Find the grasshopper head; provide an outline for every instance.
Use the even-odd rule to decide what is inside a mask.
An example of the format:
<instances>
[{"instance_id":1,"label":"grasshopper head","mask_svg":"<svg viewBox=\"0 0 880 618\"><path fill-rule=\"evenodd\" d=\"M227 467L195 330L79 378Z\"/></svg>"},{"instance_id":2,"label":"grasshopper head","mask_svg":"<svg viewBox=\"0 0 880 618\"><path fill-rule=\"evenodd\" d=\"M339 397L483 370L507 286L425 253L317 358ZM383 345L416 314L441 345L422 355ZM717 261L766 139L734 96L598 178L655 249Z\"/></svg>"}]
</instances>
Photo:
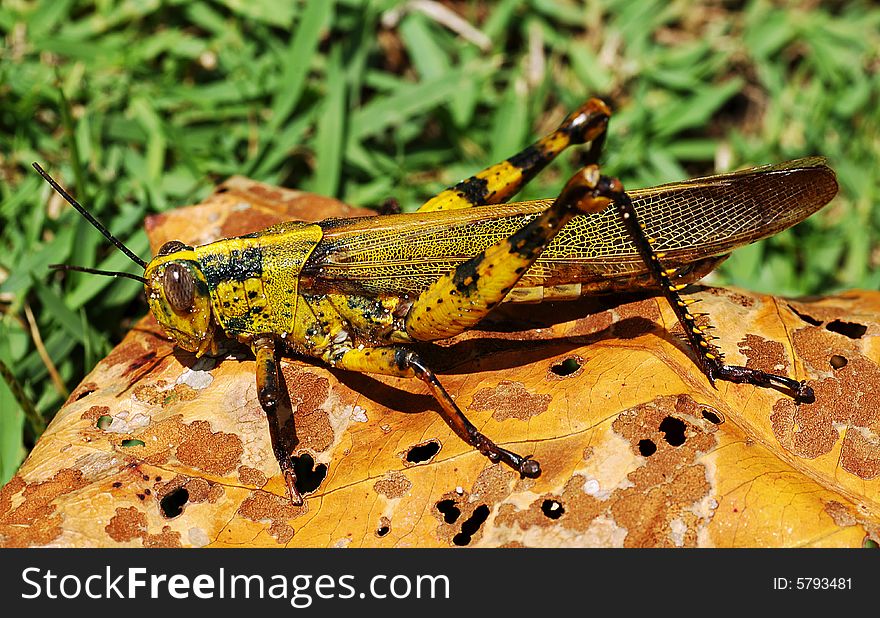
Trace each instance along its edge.
<instances>
[{"instance_id":1,"label":"grasshopper head","mask_svg":"<svg viewBox=\"0 0 880 618\"><path fill-rule=\"evenodd\" d=\"M182 348L200 356L214 346L214 331L210 298L207 282L192 248L178 241L170 241L161 248L157 256L148 263L145 270L145 289L151 312L163 329Z\"/></svg>"}]
</instances>

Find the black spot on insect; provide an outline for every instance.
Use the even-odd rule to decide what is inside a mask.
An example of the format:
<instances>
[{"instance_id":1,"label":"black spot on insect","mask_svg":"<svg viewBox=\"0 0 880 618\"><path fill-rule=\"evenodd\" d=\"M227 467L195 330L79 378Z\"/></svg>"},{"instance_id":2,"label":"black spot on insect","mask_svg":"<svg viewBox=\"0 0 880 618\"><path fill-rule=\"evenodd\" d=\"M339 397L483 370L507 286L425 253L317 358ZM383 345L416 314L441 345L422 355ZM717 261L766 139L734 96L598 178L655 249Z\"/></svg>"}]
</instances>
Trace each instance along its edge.
<instances>
[{"instance_id":1,"label":"black spot on insect","mask_svg":"<svg viewBox=\"0 0 880 618\"><path fill-rule=\"evenodd\" d=\"M172 519L178 516L183 512L183 508L189 500L189 491L183 487L179 487L165 495L159 502L159 507L162 514L165 518Z\"/></svg>"},{"instance_id":2,"label":"black spot on insect","mask_svg":"<svg viewBox=\"0 0 880 618\"><path fill-rule=\"evenodd\" d=\"M480 278L479 269L485 256L481 255L464 263L458 267L453 275L452 282L456 289L465 296L469 296L478 290L478 282Z\"/></svg>"},{"instance_id":3,"label":"black spot on insect","mask_svg":"<svg viewBox=\"0 0 880 618\"><path fill-rule=\"evenodd\" d=\"M451 524L456 522L462 513L453 499L446 499L440 501L435 505L437 509L443 516L444 522Z\"/></svg>"},{"instance_id":4,"label":"black spot on insect","mask_svg":"<svg viewBox=\"0 0 880 618\"><path fill-rule=\"evenodd\" d=\"M113 488L120 488L122 485L122 483L117 481L118 482L114 482L112 485Z\"/></svg>"},{"instance_id":5,"label":"black spot on insect","mask_svg":"<svg viewBox=\"0 0 880 618\"><path fill-rule=\"evenodd\" d=\"M565 510L561 503L556 500L550 499L545 499L542 504L541 509L543 514L550 519L557 520L564 514Z\"/></svg>"},{"instance_id":6,"label":"black spot on insect","mask_svg":"<svg viewBox=\"0 0 880 618\"><path fill-rule=\"evenodd\" d=\"M252 300L253 299L257 298L258 294L255 290L252 290L248 292L248 298Z\"/></svg>"},{"instance_id":7,"label":"black spot on insect","mask_svg":"<svg viewBox=\"0 0 880 618\"><path fill-rule=\"evenodd\" d=\"M861 324L839 320L833 320L825 326L827 330L843 335L851 339L859 339L867 332L867 326Z\"/></svg>"},{"instance_id":8,"label":"black spot on insect","mask_svg":"<svg viewBox=\"0 0 880 618\"><path fill-rule=\"evenodd\" d=\"M379 527L376 531L376 536L381 538L382 537L386 536L390 531L390 527L384 525Z\"/></svg>"},{"instance_id":9,"label":"black spot on insect","mask_svg":"<svg viewBox=\"0 0 880 618\"><path fill-rule=\"evenodd\" d=\"M670 416L666 416L661 423L659 427L660 431L664 433L664 439L671 445L676 447L682 445L685 441L685 432L686 426L684 422L679 419Z\"/></svg>"},{"instance_id":10,"label":"black spot on insect","mask_svg":"<svg viewBox=\"0 0 880 618\"><path fill-rule=\"evenodd\" d=\"M530 180L548 164L552 157L542 148L538 146L532 145L513 156L507 159L508 163L518 168L522 171L523 182L527 182Z\"/></svg>"},{"instance_id":11,"label":"black spot on insect","mask_svg":"<svg viewBox=\"0 0 880 618\"><path fill-rule=\"evenodd\" d=\"M645 457L649 457L655 453L657 449L656 444L652 440L648 439L641 439L638 444L638 449L641 455Z\"/></svg>"},{"instance_id":12,"label":"black spot on insect","mask_svg":"<svg viewBox=\"0 0 880 618\"><path fill-rule=\"evenodd\" d=\"M470 518L462 524L461 532L457 534L453 537L453 543L458 546L465 546L469 544L472 538L479 530L483 523L487 520L490 513L490 509L487 505L483 504L476 508Z\"/></svg>"},{"instance_id":13,"label":"black spot on insect","mask_svg":"<svg viewBox=\"0 0 880 618\"><path fill-rule=\"evenodd\" d=\"M295 483L296 488L301 494L305 494L313 492L318 488L326 476L328 467L324 464L315 464L314 460L310 454L304 453L303 455L291 457L294 465L294 472L297 479Z\"/></svg>"},{"instance_id":14,"label":"black spot on insect","mask_svg":"<svg viewBox=\"0 0 880 618\"><path fill-rule=\"evenodd\" d=\"M485 204L488 191L488 180L476 177L472 177L457 184L454 188L459 194L463 198L473 205L478 205Z\"/></svg>"}]
</instances>

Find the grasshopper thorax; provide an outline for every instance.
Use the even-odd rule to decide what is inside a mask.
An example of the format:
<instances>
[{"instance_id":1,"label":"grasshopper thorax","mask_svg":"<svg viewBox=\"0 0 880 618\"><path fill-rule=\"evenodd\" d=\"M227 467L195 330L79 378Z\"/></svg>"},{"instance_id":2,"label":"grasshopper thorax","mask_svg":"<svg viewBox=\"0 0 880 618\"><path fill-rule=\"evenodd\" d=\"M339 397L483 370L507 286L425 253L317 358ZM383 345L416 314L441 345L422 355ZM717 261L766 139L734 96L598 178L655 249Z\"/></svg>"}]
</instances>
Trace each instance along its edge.
<instances>
[{"instance_id":1,"label":"grasshopper thorax","mask_svg":"<svg viewBox=\"0 0 880 618\"><path fill-rule=\"evenodd\" d=\"M152 314L160 325L175 341L177 345L200 356L214 346L214 329L210 296L207 283L193 248L178 241L170 241L161 248L157 256L148 263L145 270L145 291Z\"/></svg>"}]
</instances>

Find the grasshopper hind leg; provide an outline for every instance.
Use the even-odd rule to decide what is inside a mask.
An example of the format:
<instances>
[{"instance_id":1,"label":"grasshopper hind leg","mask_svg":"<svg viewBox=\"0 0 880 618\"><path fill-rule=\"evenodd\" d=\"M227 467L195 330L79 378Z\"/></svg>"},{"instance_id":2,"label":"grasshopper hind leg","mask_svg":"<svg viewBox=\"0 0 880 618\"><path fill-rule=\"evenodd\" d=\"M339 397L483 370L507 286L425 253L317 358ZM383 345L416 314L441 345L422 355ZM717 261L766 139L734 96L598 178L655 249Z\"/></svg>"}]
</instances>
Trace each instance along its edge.
<instances>
[{"instance_id":1,"label":"grasshopper hind leg","mask_svg":"<svg viewBox=\"0 0 880 618\"><path fill-rule=\"evenodd\" d=\"M693 314L687 309L688 303L683 300L677 291L685 286L674 284L672 280L676 273L676 269L664 269L661 265L662 253L657 253L652 246L652 240L647 235L644 227L639 221L631 200L627 194L621 191L614 197L615 206L622 221L645 264L671 305L685 333L689 345L697 356L698 364L713 385L717 379L738 383L747 383L762 387L770 387L787 393L798 403L811 403L816 399L812 388L802 381L746 367L724 364L720 353L710 342L703 327L697 325Z\"/></svg>"},{"instance_id":2,"label":"grasshopper hind leg","mask_svg":"<svg viewBox=\"0 0 880 618\"><path fill-rule=\"evenodd\" d=\"M292 504L299 506L303 504L303 498L296 486L297 479L292 458L285 440L281 431L281 426L278 415L278 405L282 398L280 373L278 363L276 343L274 338L267 336L255 339L251 346L256 357L256 377L258 398L263 409L267 415L273 452L281 470L287 489L289 498Z\"/></svg>"}]
</instances>

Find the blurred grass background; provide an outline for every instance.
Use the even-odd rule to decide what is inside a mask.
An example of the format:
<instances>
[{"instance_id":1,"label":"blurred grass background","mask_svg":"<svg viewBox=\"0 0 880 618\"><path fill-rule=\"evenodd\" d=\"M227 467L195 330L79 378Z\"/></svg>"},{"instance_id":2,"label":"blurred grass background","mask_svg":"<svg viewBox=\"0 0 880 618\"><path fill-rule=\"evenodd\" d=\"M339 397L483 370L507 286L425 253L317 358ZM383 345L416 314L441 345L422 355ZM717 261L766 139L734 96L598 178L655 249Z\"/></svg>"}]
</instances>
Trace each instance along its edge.
<instances>
[{"instance_id":1,"label":"blurred grass background","mask_svg":"<svg viewBox=\"0 0 880 618\"><path fill-rule=\"evenodd\" d=\"M615 110L606 147L605 168L631 188L813 154L825 154L840 176L841 194L830 207L795 229L737 252L711 281L786 295L821 294L852 287L877 288L880 283L878 144L880 140L880 8L868 2L743 2L522 0L481 1L261 0L4 0L0 9L0 356L36 407L26 418L5 382L0 381L0 483L11 477L31 444L71 390L146 309L138 283L71 273L51 274L46 265L58 262L137 272L134 266L49 190L29 165L38 160L139 255L149 257L142 222L145 215L201 200L217 182L232 174L336 196L353 204L377 206L393 195L408 211L443 188L511 154L545 132L589 95L605 96ZM578 163L572 153L541 174L521 197L552 197Z\"/></svg>"}]
</instances>

